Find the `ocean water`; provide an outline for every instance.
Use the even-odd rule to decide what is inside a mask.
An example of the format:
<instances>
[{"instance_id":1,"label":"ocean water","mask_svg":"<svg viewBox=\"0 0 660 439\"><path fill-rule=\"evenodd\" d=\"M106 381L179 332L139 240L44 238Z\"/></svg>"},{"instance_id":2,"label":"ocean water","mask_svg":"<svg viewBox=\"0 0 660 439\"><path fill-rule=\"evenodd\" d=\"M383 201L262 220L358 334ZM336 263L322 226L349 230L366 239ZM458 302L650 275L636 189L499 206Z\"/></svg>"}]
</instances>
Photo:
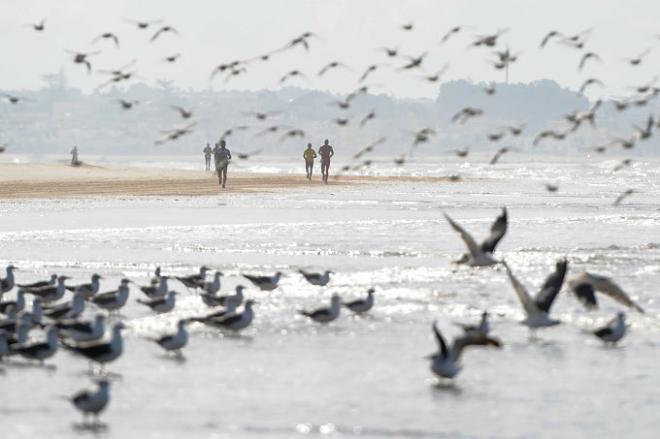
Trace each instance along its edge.
<instances>
[{"instance_id":1,"label":"ocean water","mask_svg":"<svg viewBox=\"0 0 660 439\"><path fill-rule=\"evenodd\" d=\"M171 286L182 293L174 312L157 317L134 301L142 295L135 288L121 317L127 324L124 355L107 369L113 373L111 402L98 429L81 428L79 415L63 397L90 385L87 361L61 351L43 367L29 366L19 359L0 365L0 429L2 438L139 437L282 438L301 437L454 438L657 437L660 421L660 302L660 160L644 159L623 170L611 172L619 158L534 157L512 156L495 166L446 158L414 162L410 167L377 166L362 173L381 175L462 175L461 183L396 181L342 186L317 186L264 194L237 194L208 197L116 197L76 199L0 201L0 264L16 263L19 281L39 280L54 272L69 274L78 284L95 272L103 274L102 290L114 288L122 276L146 285L156 264L169 274L189 274L203 263L223 271L223 293L247 282L239 274L285 272L280 289L266 293L248 287L247 296L257 299L255 324L238 336L228 336L194 324L183 362L164 355L149 338L171 330L179 318L206 312L200 298L174 281ZM443 209L479 239L483 238L503 205L509 209L509 231L497 250L533 294L561 256L569 259L569 275L583 270L612 276L647 312L627 312L630 333L617 348L606 348L588 331L610 319L622 307L603 297L598 311L586 312L569 292L561 292L552 311L564 324L538 332L539 340L530 339L515 295L501 268L455 268L451 263L464 249L460 239L442 218ZM460 332L453 322L476 321L484 308L492 313L493 334L503 341L503 349L469 349L462 358L463 370L451 386L432 377L426 356L437 349L430 328L434 318L449 339ZM376 306L370 315L360 318L345 314L328 326L307 322L295 311L325 304L333 292L347 299L364 295L368 287L376 287ZM299 268L335 271L330 285L323 288L310 286L295 272ZM247 172L300 172L288 163L264 158L244 167ZM612 201L628 187L639 191L614 208ZM171 166L170 161L137 161L131 166ZM542 184L557 183L560 191L549 194Z\"/></svg>"}]
</instances>

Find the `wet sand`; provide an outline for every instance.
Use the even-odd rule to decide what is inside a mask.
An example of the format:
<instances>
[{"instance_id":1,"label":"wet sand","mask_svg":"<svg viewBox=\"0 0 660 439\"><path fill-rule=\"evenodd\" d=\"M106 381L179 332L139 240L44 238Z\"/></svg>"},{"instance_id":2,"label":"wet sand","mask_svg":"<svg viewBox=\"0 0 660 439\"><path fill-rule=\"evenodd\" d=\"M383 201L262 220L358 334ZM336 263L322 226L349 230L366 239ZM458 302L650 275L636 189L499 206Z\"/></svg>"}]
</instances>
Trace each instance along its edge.
<instances>
[{"instance_id":1,"label":"wet sand","mask_svg":"<svg viewBox=\"0 0 660 439\"><path fill-rule=\"evenodd\" d=\"M79 197L86 196L160 196L175 195L186 196L258 192L271 192L323 184L317 176L313 182L307 181L303 175L287 174L262 174L230 172L226 190L220 190L216 174L209 172L163 169L120 167L105 167L90 165L75 167L59 164L0 164L0 199L47 198ZM396 181L450 182L448 177L395 177L343 176L339 178L331 178L329 185L361 184Z\"/></svg>"}]
</instances>

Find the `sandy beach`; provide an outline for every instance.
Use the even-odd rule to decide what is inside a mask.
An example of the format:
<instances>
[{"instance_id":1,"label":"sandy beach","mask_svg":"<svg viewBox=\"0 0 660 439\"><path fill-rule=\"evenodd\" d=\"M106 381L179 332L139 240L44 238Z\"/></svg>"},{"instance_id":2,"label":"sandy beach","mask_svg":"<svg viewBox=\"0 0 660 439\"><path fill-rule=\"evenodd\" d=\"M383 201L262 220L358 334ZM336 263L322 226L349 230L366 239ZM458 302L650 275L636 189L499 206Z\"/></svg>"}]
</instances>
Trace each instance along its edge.
<instances>
[{"instance_id":1,"label":"sandy beach","mask_svg":"<svg viewBox=\"0 0 660 439\"><path fill-rule=\"evenodd\" d=\"M295 188L322 185L319 176L309 183L303 175L281 174L260 174L241 172L231 172L226 189L220 191L216 175L209 172L182 170L85 165L76 167L60 164L0 164L0 199L51 198L94 196L116 196L120 195L141 196L185 195L189 196L210 195L221 193L269 192ZM329 185L340 185L385 182L395 180L405 181L448 182L450 178L442 177L395 177L343 176L339 178L331 178Z\"/></svg>"}]
</instances>

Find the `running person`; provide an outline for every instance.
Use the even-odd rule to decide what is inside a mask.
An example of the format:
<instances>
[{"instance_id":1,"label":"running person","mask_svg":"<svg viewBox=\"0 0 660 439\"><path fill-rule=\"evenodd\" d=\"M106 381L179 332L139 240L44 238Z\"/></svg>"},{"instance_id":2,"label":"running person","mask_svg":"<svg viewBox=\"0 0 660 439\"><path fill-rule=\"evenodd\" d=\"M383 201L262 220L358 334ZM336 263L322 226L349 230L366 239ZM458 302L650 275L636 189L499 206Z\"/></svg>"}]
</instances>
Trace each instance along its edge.
<instances>
[{"instance_id":1,"label":"running person","mask_svg":"<svg viewBox=\"0 0 660 439\"><path fill-rule=\"evenodd\" d=\"M311 181L314 163L314 160L317 156L316 152L313 150L311 142L310 144L309 142L303 154L303 157L305 161L306 169L307 179Z\"/></svg>"},{"instance_id":2,"label":"running person","mask_svg":"<svg viewBox=\"0 0 660 439\"><path fill-rule=\"evenodd\" d=\"M334 156L334 152L333 147L329 145L329 141L325 138L324 144L320 147L318 151L321 158L321 168L323 181L327 184L328 180L330 161L333 156Z\"/></svg>"},{"instance_id":3,"label":"running person","mask_svg":"<svg viewBox=\"0 0 660 439\"><path fill-rule=\"evenodd\" d=\"M207 143L207 144L203 151L205 158L205 170L208 171L210 170L211 161L211 157L213 153L213 149L211 148L209 143Z\"/></svg>"},{"instance_id":4,"label":"running person","mask_svg":"<svg viewBox=\"0 0 660 439\"><path fill-rule=\"evenodd\" d=\"M71 156L72 154L71 165L75 166L79 164L78 153L77 145L76 147L75 145L70 152Z\"/></svg>"},{"instance_id":5,"label":"running person","mask_svg":"<svg viewBox=\"0 0 660 439\"><path fill-rule=\"evenodd\" d=\"M218 148L217 144L213 151L215 156L215 164L216 170L218 174L219 183L222 188L225 188L227 176L227 172L229 163L232 158L230 151L226 148L226 144L224 140L222 140Z\"/></svg>"}]
</instances>

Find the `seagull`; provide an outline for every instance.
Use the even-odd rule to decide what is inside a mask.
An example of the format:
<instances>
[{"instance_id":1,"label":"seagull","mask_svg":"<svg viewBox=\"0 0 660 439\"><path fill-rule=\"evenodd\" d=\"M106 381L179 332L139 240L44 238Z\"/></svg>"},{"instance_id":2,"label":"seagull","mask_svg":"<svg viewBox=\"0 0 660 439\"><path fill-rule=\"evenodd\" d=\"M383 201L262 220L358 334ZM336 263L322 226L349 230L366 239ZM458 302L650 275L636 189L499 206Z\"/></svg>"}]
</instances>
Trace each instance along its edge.
<instances>
[{"instance_id":1,"label":"seagull","mask_svg":"<svg viewBox=\"0 0 660 439\"><path fill-rule=\"evenodd\" d=\"M595 61L601 62L601 59L596 53L592 52L586 52L582 57L579 63L579 65L578 69L581 70L583 69L587 61L590 59L597 60Z\"/></svg>"},{"instance_id":2,"label":"seagull","mask_svg":"<svg viewBox=\"0 0 660 439\"><path fill-rule=\"evenodd\" d=\"M66 288L65 281L70 278L68 276L60 275L57 279L57 285L33 289L26 292L39 297L46 303L56 301L62 298L66 292Z\"/></svg>"},{"instance_id":3,"label":"seagull","mask_svg":"<svg viewBox=\"0 0 660 439\"><path fill-rule=\"evenodd\" d=\"M466 324L454 322L454 324L462 328L466 334L470 334L474 333L485 336L489 335L490 329L490 325L488 319L489 314L487 311L483 311L480 321L478 325L470 324Z\"/></svg>"},{"instance_id":4,"label":"seagull","mask_svg":"<svg viewBox=\"0 0 660 439\"><path fill-rule=\"evenodd\" d=\"M6 267L6 278L0 278L0 297L4 293L12 290L15 284L14 272L17 268L11 264Z\"/></svg>"},{"instance_id":5,"label":"seagull","mask_svg":"<svg viewBox=\"0 0 660 439\"><path fill-rule=\"evenodd\" d=\"M34 23L25 24L25 26L32 27L35 31L40 32L44 31L45 30L45 26L46 18L44 18L38 23L32 24Z\"/></svg>"},{"instance_id":6,"label":"seagull","mask_svg":"<svg viewBox=\"0 0 660 439\"><path fill-rule=\"evenodd\" d=\"M495 165L503 155L513 150L509 147L503 147L499 149L498 149L495 154L491 159L489 163L491 165Z\"/></svg>"},{"instance_id":7,"label":"seagull","mask_svg":"<svg viewBox=\"0 0 660 439\"><path fill-rule=\"evenodd\" d=\"M170 26L164 26L160 28L159 28L149 41L152 42L156 40L160 35L166 32L170 32L174 34L179 35L178 31L174 28Z\"/></svg>"},{"instance_id":8,"label":"seagull","mask_svg":"<svg viewBox=\"0 0 660 439\"><path fill-rule=\"evenodd\" d=\"M211 326L221 329L227 329L233 331L239 331L248 327L252 322L254 315L252 307L256 302L249 298L245 303L243 312L234 314L229 316L216 319L214 318L205 319L207 318L195 319L195 320L205 324Z\"/></svg>"},{"instance_id":9,"label":"seagull","mask_svg":"<svg viewBox=\"0 0 660 439\"><path fill-rule=\"evenodd\" d=\"M55 285L57 281L58 276L55 274L51 274L50 280L36 281L32 283L26 284L17 284L17 286L24 289L28 292L32 289L36 289Z\"/></svg>"},{"instance_id":10,"label":"seagull","mask_svg":"<svg viewBox=\"0 0 660 439\"><path fill-rule=\"evenodd\" d=\"M179 53L175 53L175 54L164 57L163 60L164 61L171 63L172 63L178 60L178 58L182 55Z\"/></svg>"},{"instance_id":11,"label":"seagull","mask_svg":"<svg viewBox=\"0 0 660 439\"><path fill-rule=\"evenodd\" d=\"M347 65L341 62L336 61L332 61L334 62L331 62L326 65L319 71L318 76L322 76L330 70L333 69L341 67L342 68L350 69Z\"/></svg>"},{"instance_id":12,"label":"seagull","mask_svg":"<svg viewBox=\"0 0 660 439\"><path fill-rule=\"evenodd\" d=\"M340 315L341 300L338 294L333 294L331 298L330 305L329 307L325 307L319 308L313 311L305 311L304 309L298 313L309 318L319 323L328 323L334 321Z\"/></svg>"},{"instance_id":13,"label":"seagull","mask_svg":"<svg viewBox=\"0 0 660 439\"><path fill-rule=\"evenodd\" d=\"M490 231L490 235L479 246L471 235L445 213L443 214L452 228L460 234L462 239L468 248L470 254L464 254L462 258L454 262L460 264L467 264L471 266L487 266L499 263L494 259L493 254L497 245L504 236L508 227L508 216L506 207L502 207L502 212L491 226Z\"/></svg>"},{"instance_id":14,"label":"seagull","mask_svg":"<svg viewBox=\"0 0 660 439\"><path fill-rule=\"evenodd\" d=\"M31 311L23 310L20 314L20 318L26 318L31 322L32 326L37 326L44 327L42 322L43 318L43 313L42 300L39 298L35 298L32 302L32 307Z\"/></svg>"},{"instance_id":15,"label":"seagull","mask_svg":"<svg viewBox=\"0 0 660 439\"><path fill-rule=\"evenodd\" d=\"M106 408L110 398L109 390L110 384L107 378L97 381L98 387L94 392L87 390L80 391L71 397L70 400L76 409L77 409L83 413L83 422L85 423L87 419L87 416L91 414L95 418L95 422L98 422L98 415Z\"/></svg>"},{"instance_id":16,"label":"seagull","mask_svg":"<svg viewBox=\"0 0 660 439\"><path fill-rule=\"evenodd\" d=\"M147 300L137 299L137 302L143 304L147 306L157 313L165 313L169 312L174 308L175 304L175 298L178 293L174 291L169 291L165 297L160 297Z\"/></svg>"},{"instance_id":17,"label":"seagull","mask_svg":"<svg viewBox=\"0 0 660 439\"><path fill-rule=\"evenodd\" d=\"M128 284L133 281L125 278L121 280L121 282L117 290L110 291L95 295L91 300L95 305L110 312L118 310L123 307L126 303L130 292Z\"/></svg>"},{"instance_id":18,"label":"seagull","mask_svg":"<svg viewBox=\"0 0 660 439\"><path fill-rule=\"evenodd\" d=\"M136 24L139 29L146 29L150 26L154 24L157 24L163 21L161 20L157 20L147 21L141 20L125 19L125 21Z\"/></svg>"},{"instance_id":19,"label":"seagull","mask_svg":"<svg viewBox=\"0 0 660 439\"><path fill-rule=\"evenodd\" d=\"M451 117L451 122L457 122L463 124L469 120L470 118L482 116L484 111L478 108L469 107L465 107Z\"/></svg>"},{"instance_id":20,"label":"seagull","mask_svg":"<svg viewBox=\"0 0 660 439\"><path fill-rule=\"evenodd\" d=\"M99 41L103 39L111 39L114 43L117 48L119 48L119 40L117 36L113 33L109 32L107 32L100 35L93 40L93 43L97 43Z\"/></svg>"},{"instance_id":21,"label":"seagull","mask_svg":"<svg viewBox=\"0 0 660 439\"><path fill-rule=\"evenodd\" d=\"M448 41L451 36L460 32L463 28L464 30L464 26L455 26L445 33L441 39L440 44L442 44Z\"/></svg>"},{"instance_id":22,"label":"seagull","mask_svg":"<svg viewBox=\"0 0 660 439\"><path fill-rule=\"evenodd\" d=\"M199 268L199 273L197 274L186 276L176 276L176 279L180 281L185 286L189 288L198 288L204 282L205 278L206 272L210 270L210 268L204 265Z\"/></svg>"},{"instance_id":23,"label":"seagull","mask_svg":"<svg viewBox=\"0 0 660 439\"><path fill-rule=\"evenodd\" d=\"M589 78L583 82L579 90L580 95L581 94L585 94L584 93L589 86L594 85L598 85L602 87L604 86L603 82L596 78Z\"/></svg>"},{"instance_id":24,"label":"seagull","mask_svg":"<svg viewBox=\"0 0 660 439\"><path fill-rule=\"evenodd\" d=\"M623 200L637 191L633 190L635 189L628 189L619 195L613 203L614 207L620 205Z\"/></svg>"},{"instance_id":25,"label":"seagull","mask_svg":"<svg viewBox=\"0 0 660 439\"><path fill-rule=\"evenodd\" d=\"M277 288L279 280L281 279L282 273L278 271L275 275L271 276L261 276L247 275L243 274L242 276L249 280L252 284L258 288L263 291L271 291Z\"/></svg>"},{"instance_id":26,"label":"seagull","mask_svg":"<svg viewBox=\"0 0 660 439\"><path fill-rule=\"evenodd\" d=\"M104 278L100 275L96 273L92 275L90 283L81 284L76 286L67 286L66 289L73 292L81 292L83 299L88 299L95 295L99 291L100 285L99 280Z\"/></svg>"},{"instance_id":27,"label":"seagull","mask_svg":"<svg viewBox=\"0 0 660 439\"><path fill-rule=\"evenodd\" d=\"M618 312L615 318L610 321L605 326L598 329L593 332L594 335L606 343L614 345L623 338L626 333L625 314L624 312Z\"/></svg>"},{"instance_id":28,"label":"seagull","mask_svg":"<svg viewBox=\"0 0 660 439\"><path fill-rule=\"evenodd\" d=\"M549 33L545 35L540 44L540 48L544 48L550 40L550 39L560 37L560 38L564 38L564 36L561 32L552 30Z\"/></svg>"},{"instance_id":29,"label":"seagull","mask_svg":"<svg viewBox=\"0 0 660 439\"><path fill-rule=\"evenodd\" d=\"M123 341L121 331L125 326L123 322L118 322L113 326L110 341L92 342L86 342L73 345L63 341L62 345L67 349L83 356L94 362L98 363L102 365L113 361L119 357L123 351Z\"/></svg>"},{"instance_id":30,"label":"seagull","mask_svg":"<svg viewBox=\"0 0 660 439\"><path fill-rule=\"evenodd\" d=\"M343 302L342 304L351 311L357 314L362 314L367 312L371 310L374 304L374 297L375 289L370 287L367 293L367 297L363 299L358 299L348 302Z\"/></svg>"},{"instance_id":31,"label":"seagull","mask_svg":"<svg viewBox=\"0 0 660 439\"><path fill-rule=\"evenodd\" d=\"M87 342L96 341L103 337L105 330L105 316L102 314L97 314L93 321L69 320L61 320L56 322L55 325L62 334L76 342Z\"/></svg>"},{"instance_id":32,"label":"seagull","mask_svg":"<svg viewBox=\"0 0 660 439\"><path fill-rule=\"evenodd\" d=\"M229 300L233 300L237 306L242 303L244 297L243 292L245 288L243 285L237 285L235 289L235 294L231 295L227 295L219 296L214 293L210 293L206 292L201 294L202 299L207 306L226 306Z\"/></svg>"},{"instance_id":33,"label":"seagull","mask_svg":"<svg viewBox=\"0 0 660 439\"><path fill-rule=\"evenodd\" d=\"M183 119L187 119L193 116L192 108L191 110L187 110L184 108L180 106L171 106L171 108L179 112L179 113Z\"/></svg>"},{"instance_id":34,"label":"seagull","mask_svg":"<svg viewBox=\"0 0 660 439\"><path fill-rule=\"evenodd\" d=\"M557 192L559 188L558 187L557 185L549 183L545 183L544 185L547 191L550 192Z\"/></svg>"},{"instance_id":35,"label":"seagull","mask_svg":"<svg viewBox=\"0 0 660 439\"><path fill-rule=\"evenodd\" d=\"M206 294L210 295L214 295L220 290L221 286L221 280L220 280L223 275L223 273L219 271L216 271L213 278L213 281L209 282L205 282L202 284L202 288Z\"/></svg>"},{"instance_id":36,"label":"seagull","mask_svg":"<svg viewBox=\"0 0 660 439\"><path fill-rule=\"evenodd\" d=\"M301 269L300 268L299 273L311 284L317 286L324 286L328 284L330 280L330 275L333 271L327 270L322 273L307 272Z\"/></svg>"},{"instance_id":37,"label":"seagull","mask_svg":"<svg viewBox=\"0 0 660 439\"><path fill-rule=\"evenodd\" d=\"M258 120L262 121L266 120L269 116L277 115L282 113L282 111L270 111L266 112L244 112L243 114L247 116L253 116Z\"/></svg>"},{"instance_id":38,"label":"seagull","mask_svg":"<svg viewBox=\"0 0 660 439\"><path fill-rule=\"evenodd\" d=\"M224 303L224 308L210 313L202 317L194 318L193 321L201 321L207 319L219 320L225 317L235 314L236 310L243 300L242 292L239 298L237 295L228 296Z\"/></svg>"},{"instance_id":39,"label":"seagull","mask_svg":"<svg viewBox=\"0 0 660 439\"><path fill-rule=\"evenodd\" d=\"M98 51L85 53L83 52L79 52L68 50L67 52L74 55L73 60L73 64L84 64L87 68L88 73L91 73L91 68L92 68L91 64L88 60L87 57L101 53Z\"/></svg>"},{"instance_id":40,"label":"seagull","mask_svg":"<svg viewBox=\"0 0 660 439\"><path fill-rule=\"evenodd\" d=\"M651 48L648 48L638 56L634 58L631 58L627 59L628 63L632 66L636 66L640 65L645 57L651 52Z\"/></svg>"},{"instance_id":41,"label":"seagull","mask_svg":"<svg viewBox=\"0 0 660 439\"><path fill-rule=\"evenodd\" d=\"M626 167L630 166L632 163L632 159L625 159L618 163L612 170L612 172L616 172L625 168Z\"/></svg>"},{"instance_id":42,"label":"seagull","mask_svg":"<svg viewBox=\"0 0 660 439\"><path fill-rule=\"evenodd\" d=\"M168 282L169 276L160 276L158 279L154 278L151 285L147 286L139 286L140 290L149 298L162 297L166 295L169 290L168 286ZM154 285L154 281L156 282Z\"/></svg>"},{"instance_id":43,"label":"seagull","mask_svg":"<svg viewBox=\"0 0 660 439\"><path fill-rule=\"evenodd\" d=\"M641 313L645 313L643 309L631 299L625 291L609 277L594 274L586 272L582 272L568 279L568 284L570 288L587 309L594 309L598 307L598 304L595 292L598 292L610 297L617 302L627 307L632 308Z\"/></svg>"},{"instance_id":44,"label":"seagull","mask_svg":"<svg viewBox=\"0 0 660 439\"><path fill-rule=\"evenodd\" d=\"M18 291L16 295L16 300L12 301L8 301L0 302L0 313L6 313L9 307L13 307L14 311L18 313L22 311L25 307L26 303L24 295L25 295L25 291L21 287Z\"/></svg>"},{"instance_id":45,"label":"seagull","mask_svg":"<svg viewBox=\"0 0 660 439\"><path fill-rule=\"evenodd\" d=\"M527 290L512 273L510 268L506 262L502 260L502 263L505 267L510 281L517 295L526 314L526 318L521 323L533 330L537 328L547 327L557 325L561 323L559 320L551 319L549 313L551 307L561 288L565 275L568 263L565 259L561 259L556 264L555 271L547 277L541 289L534 299L531 298Z\"/></svg>"},{"instance_id":46,"label":"seagull","mask_svg":"<svg viewBox=\"0 0 660 439\"><path fill-rule=\"evenodd\" d=\"M75 292L71 301L50 307L45 307L44 314L48 317L55 320L66 319L76 319L83 313L85 306L85 301L82 292Z\"/></svg>"},{"instance_id":47,"label":"seagull","mask_svg":"<svg viewBox=\"0 0 660 439\"><path fill-rule=\"evenodd\" d=\"M173 334L169 335L165 335L161 337L153 340L160 346L167 351L175 351L181 356L181 349L187 345L188 339L188 333L185 327L189 320L184 319L180 319L177 324L177 332Z\"/></svg>"},{"instance_id":48,"label":"seagull","mask_svg":"<svg viewBox=\"0 0 660 439\"><path fill-rule=\"evenodd\" d=\"M57 331L54 326L48 326L46 329L46 341L38 342L30 344L23 343L19 343L11 345L11 348L13 352L18 354L25 358L33 360L37 360L43 365L44 360L50 358L56 353L58 346Z\"/></svg>"},{"instance_id":49,"label":"seagull","mask_svg":"<svg viewBox=\"0 0 660 439\"><path fill-rule=\"evenodd\" d=\"M437 322L434 321L432 327L439 349L437 353L433 354L428 357L431 361L431 371L440 378L452 379L461 371L462 367L460 360L460 356L465 348L472 345L501 347L501 343L497 340L475 332L464 334L463 336L455 338L451 348L447 346L446 342L440 331L437 327Z\"/></svg>"}]
</instances>

